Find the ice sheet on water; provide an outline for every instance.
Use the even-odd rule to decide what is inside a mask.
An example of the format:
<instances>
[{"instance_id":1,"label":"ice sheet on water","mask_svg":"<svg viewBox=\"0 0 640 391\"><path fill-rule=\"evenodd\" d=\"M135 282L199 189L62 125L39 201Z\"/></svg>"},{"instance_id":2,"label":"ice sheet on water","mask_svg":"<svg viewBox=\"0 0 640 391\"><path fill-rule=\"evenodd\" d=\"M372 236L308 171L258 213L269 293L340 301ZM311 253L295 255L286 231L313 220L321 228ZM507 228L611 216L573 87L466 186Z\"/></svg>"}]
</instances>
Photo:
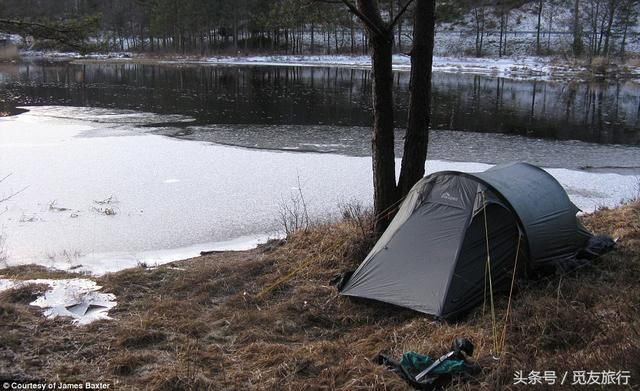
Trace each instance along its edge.
<instances>
[{"instance_id":1,"label":"ice sheet on water","mask_svg":"<svg viewBox=\"0 0 640 391\"><path fill-rule=\"evenodd\" d=\"M235 251L248 250L254 248L258 245L278 236L278 233L270 234L248 235L229 240L220 241L209 243L200 243L193 245L176 248L142 251L119 251L99 253L92 253L78 256L72 271L90 273L94 275L100 275L134 267L144 267L151 268L177 260L192 258L200 255L201 251ZM58 269L68 269L70 265L64 258L48 265Z\"/></svg>"},{"instance_id":2,"label":"ice sheet on water","mask_svg":"<svg viewBox=\"0 0 640 391\"><path fill-rule=\"evenodd\" d=\"M640 147L636 146L601 144L570 140L541 139L516 135L431 129L429 137L429 147L428 156L435 160L444 160L463 161L471 157L474 161L495 164L524 160L539 166L560 168L597 170L601 172L623 172L627 173L640 172ZM371 156L370 127L354 126L308 125L212 124L182 127L166 127L150 129L152 132L182 139L211 142L219 144L240 146L249 148L308 152L331 153L353 156ZM404 129L395 129L396 156L401 156L403 151ZM571 159L567 159L568 152L572 155Z\"/></svg>"},{"instance_id":3,"label":"ice sheet on water","mask_svg":"<svg viewBox=\"0 0 640 391\"><path fill-rule=\"evenodd\" d=\"M47 117L71 120L87 121L100 123L115 124L125 124L144 125L174 122L190 122L194 120L192 117L176 114L158 114L154 113L129 110L89 107L59 106L40 106L36 107L24 107L27 109L36 110L39 117Z\"/></svg>"},{"instance_id":4,"label":"ice sheet on water","mask_svg":"<svg viewBox=\"0 0 640 391\"><path fill-rule=\"evenodd\" d=\"M290 199L300 182L312 219L338 214L337 204L354 199L370 206L372 198L370 158L328 154L269 151L223 146L205 142L181 140L141 132L132 124L115 123L132 134L116 137L82 137L88 132L111 126L105 119L105 110L84 108L32 107L30 112L0 119L0 167L5 172L14 174L0 187L0 195L27 187L24 191L5 204L8 210L0 216L0 226L5 237L9 264L34 263L66 269L73 268L98 273L117 270L141 263L152 265L197 255L202 250L246 248L275 234L280 227L278 217L282 203ZM572 200L583 210L589 211L600 205L613 205L637 193L638 176L594 173L564 169L549 169L551 173L566 187ZM427 172L443 170L481 171L491 166L487 164L431 160L427 162ZM158 118L154 114L125 112L121 114L150 119ZM112 195L120 202L108 205L95 204ZM93 121L92 109L101 122ZM120 111L108 109L117 117ZM68 210L50 208L52 204ZM36 217L27 221L22 216ZM114 213L104 213L110 207Z\"/></svg>"}]
</instances>

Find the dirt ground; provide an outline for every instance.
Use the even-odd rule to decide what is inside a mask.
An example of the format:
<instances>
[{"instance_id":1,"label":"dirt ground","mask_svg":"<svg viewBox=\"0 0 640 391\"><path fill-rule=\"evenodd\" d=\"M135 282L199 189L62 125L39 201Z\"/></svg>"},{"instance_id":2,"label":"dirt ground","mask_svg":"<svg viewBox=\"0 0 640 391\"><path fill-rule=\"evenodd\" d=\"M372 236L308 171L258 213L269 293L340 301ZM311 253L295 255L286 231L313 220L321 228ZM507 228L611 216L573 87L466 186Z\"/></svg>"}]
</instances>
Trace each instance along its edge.
<instances>
[{"instance_id":1,"label":"dirt ground","mask_svg":"<svg viewBox=\"0 0 640 391\"><path fill-rule=\"evenodd\" d=\"M276 389L397 390L410 389L396 374L371 361L380 351L399 358L403 352L412 351L438 356L447 351L454 337L469 337L477 347L474 356L483 367L482 374L469 381L454 381L451 389L524 389L513 385L515 371L590 371L629 371L631 388L640 389L640 202L634 202L615 209L604 209L582 219L591 230L618 238L617 250L575 272L519 283L508 322L503 353L496 360L491 354L494 343L491 314L479 308L456 323L442 323L428 316L384 304L339 296L329 282L338 273L355 268L373 244L363 219L347 218L337 223L321 225L294 233L284 242L274 242L251 251L215 253L150 269L141 267L94 278L105 292L116 294L118 305L109 312L113 318L78 327L65 318L43 319L41 309L28 305L46 286L32 286L0 292L0 378L57 382L108 382L113 389L188 390ZM34 266L23 266L0 270L1 278L66 278L75 275ZM502 331L507 305L506 296L496 300L497 329Z\"/></svg>"}]
</instances>

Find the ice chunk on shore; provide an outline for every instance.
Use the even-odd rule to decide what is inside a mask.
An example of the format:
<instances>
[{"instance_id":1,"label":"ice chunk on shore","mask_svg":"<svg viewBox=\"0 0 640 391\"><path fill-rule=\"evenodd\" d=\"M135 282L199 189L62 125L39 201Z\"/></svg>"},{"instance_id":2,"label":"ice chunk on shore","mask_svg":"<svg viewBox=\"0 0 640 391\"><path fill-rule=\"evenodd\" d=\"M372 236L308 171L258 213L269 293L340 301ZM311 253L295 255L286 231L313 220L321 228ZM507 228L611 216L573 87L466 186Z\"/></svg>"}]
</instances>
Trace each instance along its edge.
<instances>
[{"instance_id":1,"label":"ice chunk on shore","mask_svg":"<svg viewBox=\"0 0 640 391\"><path fill-rule=\"evenodd\" d=\"M60 316L73 318L72 323L79 325L85 325L100 319L111 319L108 315L108 311L116 305L115 295L108 293L97 292L102 288L96 282L88 279L76 278L72 279L42 279L22 280L0 279L0 291L38 284L47 284L50 289L29 304L42 308L44 316L52 319Z\"/></svg>"}]
</instances>

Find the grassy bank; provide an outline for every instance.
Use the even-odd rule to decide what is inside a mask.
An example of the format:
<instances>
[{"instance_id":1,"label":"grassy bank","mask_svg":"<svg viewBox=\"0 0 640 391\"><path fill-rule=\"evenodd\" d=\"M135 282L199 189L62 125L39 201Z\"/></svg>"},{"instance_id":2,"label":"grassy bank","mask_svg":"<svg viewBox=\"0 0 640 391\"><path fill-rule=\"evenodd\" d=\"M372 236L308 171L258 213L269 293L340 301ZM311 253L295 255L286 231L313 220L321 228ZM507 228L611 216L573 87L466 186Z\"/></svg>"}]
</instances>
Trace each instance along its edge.
<instances>
[{"instance_id":1,"label":"grassy bank","mask_svg":"<svg viewBox=\"0 0 640 391\"><path fill-rule=\"evenodd\" d=\"M513 300L504 353L498 361L490 357L493 342L491 315L480 308L458 323L444 324L420 314L387 305L338 296L328 282L335 274L356 267L372 244L361 220L351 219L294 233L283 243L273 243L251 251L217 253L151 269L131 269L97 278L104 291L116 294L119 303L110 313L115 319L77 328L64 319L44 320L39 309L28 305L40 286L0 292L0 376L51 381L107 381L123 389L363 389L408 389L397 375L370 361L381 350L397 357L410 350L437 356L447 350L453 337L466 336L474 342L483 371L473 383L457 384L456 389L499 389L513 384L514 371L631 370L631 382L640 383L640 242L640 202L634 202L612 210L602 210L583 218L589 229L620 238L617 250L596 261L594 265L569 274L521 284ZM16 267L0 271L4 278L67 277L66 273L52 273L37 267ZM504 319L507 300L501 297L496 304L498 320Z\"/></svg>"}]
</instances>

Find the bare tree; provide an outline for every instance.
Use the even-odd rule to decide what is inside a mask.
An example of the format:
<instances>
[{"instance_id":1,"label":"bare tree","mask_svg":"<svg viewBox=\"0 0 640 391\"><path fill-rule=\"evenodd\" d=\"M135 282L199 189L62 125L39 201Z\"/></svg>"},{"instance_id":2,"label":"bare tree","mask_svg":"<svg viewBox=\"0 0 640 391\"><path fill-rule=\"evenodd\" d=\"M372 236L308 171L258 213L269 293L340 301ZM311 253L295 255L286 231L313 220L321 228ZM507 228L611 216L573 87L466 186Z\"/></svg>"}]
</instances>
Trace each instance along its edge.
<instances>
[{"instance_id":1,"label":"bare tree","mask_svg":"<svg viewBox=\"0 0 640 391\"><path fill-rule=\"evenodd\" d=\"M640 0L623 0L619 10L617 24L618 28L622 30L622 35L619 47L619 54L622 59L624 59L625 55L628 33L629 27L633 26L638 17L638 10L637 8L640 4Z\"/></svg>"},{"instance_id":2,"label":"bare tree","mask_svg":"<svg viewBox=\"0 0 640 391\"><path fill-rule=\"evenodd\" d=\"M537 15L536 39L536 54L539 55L541 54L541 44L540 39L541 27L542 13L544 1L542 0L538 0L537 9L536 11Z\"/></svg>"},{"instance_id":3,"label":"bare tree","mask_svg":"<svg viewBox=\"0 0 640 391\"><path fill-rule=\"evenodd\" d=\"M573 38L573 43L572 47L574 56L578 56L581 55L583 51L582 32L582 27L580 21L580 0L574 0L573 15L573 24L572 28Z\"/></svg>"},{"instance_id":4,"label":"bare tree","mask_svg":"<svg viewBox=\"0 0 640 391\"><path fill-rule=\"evenodd\" d=\"M484 38L486 17L485 16L485 6L482 4L477 5L479 6L473 8L472 13L473 20L474 24L475 38L475 51L476 57L482 57L482 51Z\"/></svg>"},{"instance_id":5,"label":"bare tree","mask_svg":"<svg viewBox=\"0 0 640 391\"><path fill-rule=\"evenodd\" d=\"M605 37L604 46L602 51L602 55L609 56L610 50L610 40L614 18L619 8L621 1L619 0L610 0L606 2L607 9L606 26L604 33Z\"/></svg>"}]
</instances>

